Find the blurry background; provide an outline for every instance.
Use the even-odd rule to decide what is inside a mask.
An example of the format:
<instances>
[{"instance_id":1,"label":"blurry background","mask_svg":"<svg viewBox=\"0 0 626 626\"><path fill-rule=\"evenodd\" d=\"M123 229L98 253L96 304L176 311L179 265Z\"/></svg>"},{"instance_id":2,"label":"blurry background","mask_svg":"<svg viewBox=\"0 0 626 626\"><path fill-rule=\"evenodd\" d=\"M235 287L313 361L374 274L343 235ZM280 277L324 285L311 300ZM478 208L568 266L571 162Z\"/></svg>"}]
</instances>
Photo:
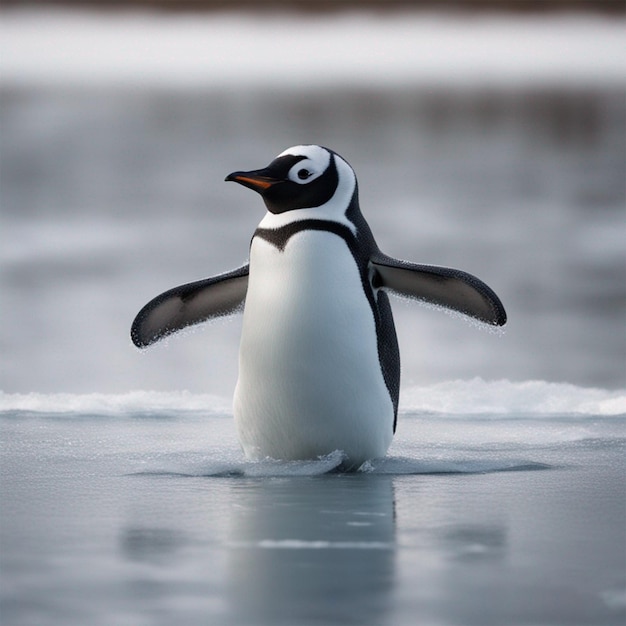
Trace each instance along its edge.
<instances>
[{"instance_id":1,"label":"blurry background","mask_svg":"<svg viewBox=\"0 0 626 626\"><path fill-rule=\"evenodd\" d=\"M133 389L188 390L230 396L236 379L240 318L210 324L142 353L129 342L130 323L143 304L167 288L231 269L245 261L250 237L264 210L258 198L245 189L221 182L231 170L260 168L290 144L319 143L335 149L351 163L359 176L361 206L383 250L394 257L460 268L480 276L501 296L510 317L505 335L494 334L437 311L395 300L394 306L403 360L403 387L458 378L535 379L611 388L626 386L626 106L625 3L597 1L348 2L204 2L198 1L24 3L4 1L0 17L1 72L0 111L0 318L0 389L6 392L120 392Z\"/></svg>"}]
</instances>

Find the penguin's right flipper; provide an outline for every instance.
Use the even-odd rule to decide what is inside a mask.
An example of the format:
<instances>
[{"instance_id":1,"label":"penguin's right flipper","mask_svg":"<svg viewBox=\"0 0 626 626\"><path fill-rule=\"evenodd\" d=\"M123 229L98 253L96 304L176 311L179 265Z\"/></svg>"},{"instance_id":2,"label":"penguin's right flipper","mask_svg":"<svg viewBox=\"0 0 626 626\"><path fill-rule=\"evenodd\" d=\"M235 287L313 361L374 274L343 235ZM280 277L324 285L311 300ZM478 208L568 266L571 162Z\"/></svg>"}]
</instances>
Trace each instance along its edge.
<instances>
[{"instance_id":1,"label":"penguin's right flipper","mask_svg":"<svg viewBox=\"0 0 626 626\"><path fill-rule=\"evenodd\" d=\"M238 312L244 303L247 291L249 268L247 264L241 267L226 273L206 279L182 285L169 290L156 297L143 307L137 315L131 327L131 339L137 347L144 348L169 335L189 326L203 322L209 319L225 316Z\"/></svg>"},{"instance_id":2,"label":"penguin's right flipper","mask_svg":"<svg viewBox=\"0 0 626 626\"><path fill-rule=\"evenodd\" d=\"M493 326L503 326L507 319L506 312L499 298L491 288L475 276L459 270L427 265L419 265L397 260L380 253L371 259L377 274L379 286L401 296L412 298L456 311Z\"/></svg>"}]
</instances>

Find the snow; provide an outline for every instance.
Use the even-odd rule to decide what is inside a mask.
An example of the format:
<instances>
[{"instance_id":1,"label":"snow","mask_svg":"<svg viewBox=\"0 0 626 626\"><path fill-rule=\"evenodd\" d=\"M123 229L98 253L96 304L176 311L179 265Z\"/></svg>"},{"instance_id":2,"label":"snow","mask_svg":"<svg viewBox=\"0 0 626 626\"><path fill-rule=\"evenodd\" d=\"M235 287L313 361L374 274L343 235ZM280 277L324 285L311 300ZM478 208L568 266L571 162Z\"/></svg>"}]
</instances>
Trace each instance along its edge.
<instances>
[{"instance_id":1,"label":"snow","mask_svg":"<svg viewBox=\"0 0 626 626\"><path fill-rule=\"evenodd\" d=\"M541 381L512 382L507 380L487 381L478 378L471 380L456 380L403 389L401 396L400 414L433 414L441 416L458 416L489 415L500 418L540 417L553 415L584 416L626 416L626 390L609 390L581 387L570 384ZM91 393L87 394L52 393L8 393L0 391L0 413L22 412L50 414L132 417L139 414L162 415L181 415L199 414L211 416L230 414L230 399L212 395L177 391L137 391L118 394Z\"/></svg>"},{"instance_id":2,"label":"snow","mask_svg":"<svg viewBox=\"0 0 626 626\"><path fill-rule=\"evenodd\" d=\"M174 17L148 13L114 13L4 10L0 24L3 81L26 84L128 84L137 88L151 86L314 89L322 85L373 85L396 87L424 83L463 85L603 85L625 80L626 57L623 53L625 21L588 16L505 18L406 13L382 15L355 12L338 16L302 18L278 13L186 15Z\"/></svg>"}]
</instances>

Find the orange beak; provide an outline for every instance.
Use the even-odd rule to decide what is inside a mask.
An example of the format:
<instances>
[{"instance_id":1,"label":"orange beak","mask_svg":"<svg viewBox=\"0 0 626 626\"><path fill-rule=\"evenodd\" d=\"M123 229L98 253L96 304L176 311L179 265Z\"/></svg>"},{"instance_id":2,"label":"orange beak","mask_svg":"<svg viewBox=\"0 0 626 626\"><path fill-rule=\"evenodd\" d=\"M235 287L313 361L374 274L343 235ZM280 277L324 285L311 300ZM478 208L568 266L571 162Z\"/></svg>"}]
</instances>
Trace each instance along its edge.
<instances>
[{"instance_id":1,"label":"orange beak","mask_svg":"<svg viewBox=\"0 0 626 626\"><path fill-rule=\"evenodd\" d=\"M228 175L225 179L227 181L233 181L258 192L262 193L280 181L267 175L264 170L255 170L257 171L243 172L234 172Z\"/></svg>"}]
</instances>

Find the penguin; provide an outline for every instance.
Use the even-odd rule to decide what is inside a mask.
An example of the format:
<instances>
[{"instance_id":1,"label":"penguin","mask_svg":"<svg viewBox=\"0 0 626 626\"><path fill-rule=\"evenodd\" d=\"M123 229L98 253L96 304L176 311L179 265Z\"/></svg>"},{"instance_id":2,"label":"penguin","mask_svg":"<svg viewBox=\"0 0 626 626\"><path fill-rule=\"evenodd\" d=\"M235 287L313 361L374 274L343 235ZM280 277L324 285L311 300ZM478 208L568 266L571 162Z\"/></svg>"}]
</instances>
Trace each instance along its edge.
<instances>
[{"instance_id":1,"label":"penguin","mask_svg":"<svg viewBox=\"0 0 626 626\"><path fill-rule=\"evenodd\" d=\"M387 256L380 250L360 209L356 176L350 164L333 150L317 145L298 145L283 151L264 169L232 172L226 179L259 193L267 210L251 239L247 263L229 272L168 290L145 305L132 323L131 338L140 349L191 325L243 311L238 378L234 394L233 411L239 440L247 459L307 460L340 450L348 470L385 455L396 431L400 382L400 354L388 293L454 310L493 327L506 324L506 312L497 294L481 280L461 270L412 263Z\"/></svg>"}]
</instances>

